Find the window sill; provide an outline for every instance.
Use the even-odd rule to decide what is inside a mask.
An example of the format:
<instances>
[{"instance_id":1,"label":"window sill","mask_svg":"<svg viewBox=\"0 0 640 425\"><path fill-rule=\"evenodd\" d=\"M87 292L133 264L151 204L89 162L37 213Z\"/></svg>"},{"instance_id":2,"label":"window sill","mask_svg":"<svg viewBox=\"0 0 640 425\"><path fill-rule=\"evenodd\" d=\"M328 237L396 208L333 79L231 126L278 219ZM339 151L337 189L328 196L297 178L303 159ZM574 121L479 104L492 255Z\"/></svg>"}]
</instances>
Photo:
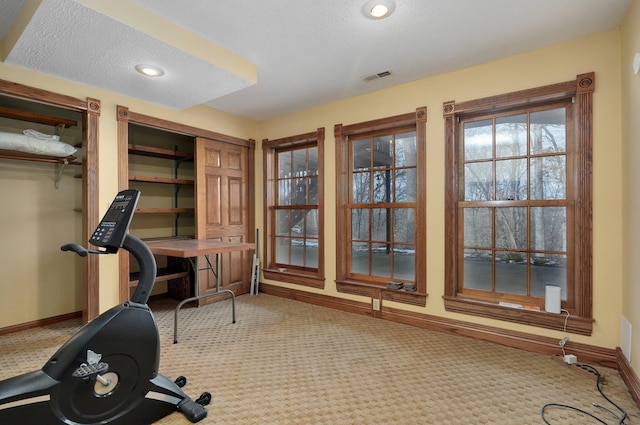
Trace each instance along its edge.
<instances>
[{"instance_id":1,"label":"window sill","mask_svg":"<svg viewBox=\"0 0 640 425\"><path fill-rule=\"evenodd\" d=\"M264 278L277 281L296 284L315 288L324 289L325 279L326 278L315 275L299 272L288 271L283 271L279 269L263 269L262 271Z\"/></svg>"},{"instance_id":2,"label":"window sill","mask_svg":"<svg viewBox=\"0 0 640 425\"><path fill-rule=\"evenodd\" d=\"M564 312L560 314L549 313L542 311L534 311L501 306L497 304L468 298L444 296L445 310L447 311L473 315L549 329L560 330L564 329L566 315ZM590 336L592 333L593 323L593 319L585 318L571 315L567 321L566 329L568 333L572 333Z\"/></svg>"},{"instance_id":3,"label":"window sill","mask_svg":"<svg viewBox=\"0 0 640 425\"><path fill-rule=\"evenodd\" d=\"M427 294L419 291L413 292L402 290L391 289L378 285L355 281L336 281L337 292L346 293L401 303L424 307L426 306L426 302Z\"/></svg>"}]
</instances>

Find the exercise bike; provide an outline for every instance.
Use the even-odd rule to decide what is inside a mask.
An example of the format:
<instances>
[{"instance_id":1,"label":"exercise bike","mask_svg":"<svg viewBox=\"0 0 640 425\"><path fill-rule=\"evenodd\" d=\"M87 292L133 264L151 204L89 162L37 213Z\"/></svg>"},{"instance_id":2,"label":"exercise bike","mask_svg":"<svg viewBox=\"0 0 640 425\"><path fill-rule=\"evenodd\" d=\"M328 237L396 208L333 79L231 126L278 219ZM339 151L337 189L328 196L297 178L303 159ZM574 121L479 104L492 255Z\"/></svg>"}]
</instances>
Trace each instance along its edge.
<instances>
[{"instance_id":1,"label":"exercise bike","mask_svg":"<svg viewBox=\"0 0 640 425\"><path fill-rule=\"evenodd\" d=\"M194 402L180 388L186 384L186 378L180 377L173 381L158 373L160 352L159 333L154 317L147 303L156 278L157 267L152 253L141 240L127 233L140 193L135 190L126 190L118 193L89 242L101 250L86 249L76 244L68 244L61 247L62 251L72 251L83 257L89 254L114 254L121 248L134 256L140 267L139 283L130 301L113 307L84 326L49 359L42 369L0 381L0 425L36 424L40 425L57 424L80 425L98 424L135 425L150 424L175 411L180 411L194 424L207 416L206 406L212 397L206 391Z\"/></svg>"}]
</instances>

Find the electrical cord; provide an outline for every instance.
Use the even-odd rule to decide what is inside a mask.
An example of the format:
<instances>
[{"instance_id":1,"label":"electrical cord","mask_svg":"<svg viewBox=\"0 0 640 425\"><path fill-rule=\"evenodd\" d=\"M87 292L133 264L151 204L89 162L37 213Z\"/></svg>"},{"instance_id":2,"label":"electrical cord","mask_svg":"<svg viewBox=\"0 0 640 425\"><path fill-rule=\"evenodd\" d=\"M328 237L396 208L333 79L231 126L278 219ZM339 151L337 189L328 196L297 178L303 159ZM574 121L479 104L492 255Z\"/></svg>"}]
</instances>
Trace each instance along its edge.
<instances>
[{"instance_id":1,"label":"electrical cord","mask_svg":"<svg viewBox=\"0 0 640 425\"><path fill-rule=\"evenodd\" d=\"M628 416L627 412L605 395L600 386L600 373L595 367L585 364L580 364L579 367L591 370L596 376L596 387L601 396L619 411L621 415L619 415L610 409L596 403L592 403L593 406L608 412L618 420L617 425L623 425ZM547 403L541 409L541 416L544 422L549 425L553 425L545 418L545 412L547 408L552 407L564 408L576 411L590 417L603 424L608 425L604 420L593 414L583 409L570 405L558 403Z\"/></svg>"},{"instance_id":2,"label":"electrical cord","mask_svg":"<svg viewBox=\"0 0 640 425\"><path fill-rule=\"evenodd\" d=\"M560 343L560 345L563 355L563 359L566 355L565 351L564 346L568 340L567 329L567 323L570 316L570 312L568 310L562 309L561 311L566 313L566 317L565 317L563 329L564 331L564 336Z\"/></svg>"}]
</instances>

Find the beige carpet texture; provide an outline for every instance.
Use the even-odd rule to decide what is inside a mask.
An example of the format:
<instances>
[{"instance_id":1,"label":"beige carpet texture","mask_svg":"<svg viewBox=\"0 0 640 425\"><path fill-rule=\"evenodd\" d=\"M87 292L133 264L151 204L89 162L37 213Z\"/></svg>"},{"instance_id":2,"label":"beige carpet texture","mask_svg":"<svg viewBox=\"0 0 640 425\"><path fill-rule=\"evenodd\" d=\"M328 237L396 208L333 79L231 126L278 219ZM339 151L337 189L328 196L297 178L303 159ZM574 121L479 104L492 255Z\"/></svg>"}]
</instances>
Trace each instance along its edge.
<instances>
[{"instance_id":1,"label":"beige carpet texture","mask_svg":"<svg viewBox=\"0 0 640 425\"><path fill-rule=\"evenodd\" d=\"M267 425L312 424L342 425L409 424L544 424L540 409L547 403L567 404L573 408L548 407L545 414L547 424L617 424L620 411L601 396L596 387L596 379L549 357L460 336L455 336L266 295L236 297L237 323L231 321L231 300L225 300L199 308L186 305L179 313L179 344L173 344L174 309L178 301L163 299L150 302L158 323L161 340L160 372L172 380L181 375L188 377L184 391L195 399L205 390L213 394L207 417L200 424L240 425L259 424ZM39 369L58 348L80 328L79 321L73 320L53 325L0 336L0 379ZM615 369L597 368L606 377L601 391L629 414L624 424L640 424L640 411ZM185 425L191 423L177 411L156 423L167 425ZM573 409L583 409L599 418L590 417Z\"/></svg>"}]
</instances>

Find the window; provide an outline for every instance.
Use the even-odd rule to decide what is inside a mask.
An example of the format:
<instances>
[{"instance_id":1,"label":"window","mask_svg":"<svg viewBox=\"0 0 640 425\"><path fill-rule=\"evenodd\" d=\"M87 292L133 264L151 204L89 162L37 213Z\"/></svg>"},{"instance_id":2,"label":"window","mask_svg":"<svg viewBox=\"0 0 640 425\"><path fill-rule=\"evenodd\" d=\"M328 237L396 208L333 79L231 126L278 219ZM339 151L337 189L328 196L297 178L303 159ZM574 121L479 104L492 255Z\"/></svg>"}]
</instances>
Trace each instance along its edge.
<instances>
[{"instance_id":1,"label":"window","mask_svg":"<svg viewBox=\"0 0 640 425\"><path fill-rule=\"evenodd\" d=\"M344 127L340 125L336 126L337 162L337 203L344 208L339 208L337 214L337 242L338 288L346 291L360 293L371 295L371 288L389 288L391 292L399 292L394 286L402 286L403 295L414 293L420 298L424 298L426 294L424 262L425 250L424 222L425 188L425 134L426 108L421 108L415 113Z\"/></svg>"},{"instance_id":2,"label":"window","mask_svg":"<svg viewBox=\"0 0 640 425\"><path fill-rule=\"evenodd\" d=\"M324 283L322 237L323 222L322 181L324 128L315 132L272 141L267 140L263 141L265 179L267 183L265 205L265 225L266 233L265 250L266 260L264 270L265 277L277 280L317 287L323 287Z\"/></svg>"},{"instance_id":3,"label":"window","mask_svg":"<svg viewBox=\"0 0 640 425\"><path fill-rule=\"evenodd\" d=\"M480 315L551 328L562 328L564 315L540 314L537 310L544 310L545 286L561 287L562 307L571 313L573 332L587 334L591 333L591 168L591 93L593 89L593 74L585 74L576 81L459 104L452 102L445 104L447 155L447 196L446 231L451 237L447 239L445 305L448 310ZM514 305L523 307L525 311L514 311Z\"/></svg>"}]
</instances>

